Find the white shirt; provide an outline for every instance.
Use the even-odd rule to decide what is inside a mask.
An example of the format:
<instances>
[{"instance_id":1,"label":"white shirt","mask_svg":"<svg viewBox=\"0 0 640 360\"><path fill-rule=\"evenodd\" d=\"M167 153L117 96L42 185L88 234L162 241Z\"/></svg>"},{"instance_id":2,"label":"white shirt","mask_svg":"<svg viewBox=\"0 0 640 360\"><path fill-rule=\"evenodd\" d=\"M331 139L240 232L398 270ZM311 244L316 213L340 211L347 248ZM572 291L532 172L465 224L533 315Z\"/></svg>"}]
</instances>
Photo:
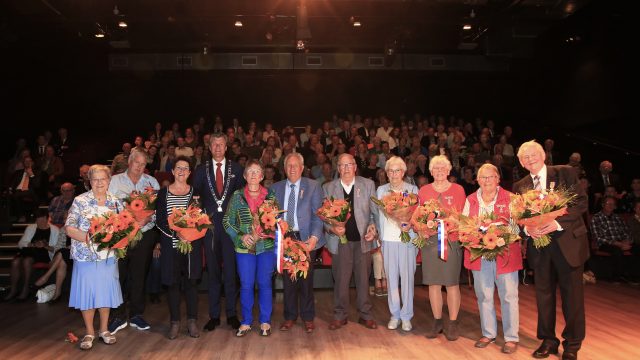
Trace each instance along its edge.
<instances>
[{"instance_id":1,"label":"white shirt","mask_svg":"<svg viewBox=\"0 0 640 360\"><path fill-rule=\"evenodd\" d=\"M346 193L351 193L352 188L355 183L355 179L353 180L351 184L345 184L341 178L340 182L342 186Z\"/></svg>"}]
</instances>

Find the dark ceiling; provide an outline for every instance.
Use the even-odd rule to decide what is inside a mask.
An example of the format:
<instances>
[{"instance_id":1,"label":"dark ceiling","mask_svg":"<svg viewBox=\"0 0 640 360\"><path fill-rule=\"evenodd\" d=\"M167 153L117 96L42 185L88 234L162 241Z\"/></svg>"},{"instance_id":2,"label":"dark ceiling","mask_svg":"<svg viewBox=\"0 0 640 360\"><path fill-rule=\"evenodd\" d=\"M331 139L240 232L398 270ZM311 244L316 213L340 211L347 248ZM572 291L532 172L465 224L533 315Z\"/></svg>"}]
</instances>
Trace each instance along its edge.
<instances>
[{"instance_id":1,"label":"dark ceiling","mask_svg":"<svg viewBox=\"0 0 640 360\"><path fill-rule=\"evenodd\" d=\"M409 53L435 53L486 52L489 41L493 48L512 48L522 42L530 42L550 27L568 17L584 6L589 0L294 0L148 0L126 1L104 0L5 0L0 18L0 46L7 47L17 44L47 47L75 46L80 43L94 44L115 52L155 52L200 51L205 47L212 52L284 52L295 51L296 40L306 39L308 51L317 52L350 51L355 52L381 52L390 47ZM129 25L125 30L117 27L118 21L124 21ZM244 24L240 29L233 25L238 19ZM94 37L99 31L107 35L101 39ZM471 30L462 30L464 24L472 25ZM359 21L363 26L353 27L354 21Z\"/></svg>"}]
</instances>

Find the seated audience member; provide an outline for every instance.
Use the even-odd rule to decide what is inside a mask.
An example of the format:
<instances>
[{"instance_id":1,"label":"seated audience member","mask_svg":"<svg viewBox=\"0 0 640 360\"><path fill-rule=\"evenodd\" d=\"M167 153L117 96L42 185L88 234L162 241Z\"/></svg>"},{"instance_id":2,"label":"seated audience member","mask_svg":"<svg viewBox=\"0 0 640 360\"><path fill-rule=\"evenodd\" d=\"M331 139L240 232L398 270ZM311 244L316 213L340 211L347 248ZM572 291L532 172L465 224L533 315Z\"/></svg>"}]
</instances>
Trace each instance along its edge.
<instances>
[{"instance_id":1,"label":"seated audience member","mask_svg":"<svg viewBox=\"0 0 640 360\"><path fill-rule=\"evenodd\" d=\"M191 157L194 155L193 148L188 146L187 145L185 139L182 137L178 137L177 140L177 145L175 151L176 156L180 156Z\"/></svg>"},{"instance_id":2,"label":"seated audience member","mask_svg":"<svg viewBox=\"0 0 640 360\"><path fill-rule=\"evenodd\" d=\"M54 197L51 202L48 208L49 213L50 217L50 223L58 227L62 227L64 224L66 212L68 211L73 201L75 194L75 189L73 184L66 182L61 185L60 189L61 195Z\"/></svg>"},{"instance_id":3,"label":"seated audience member","mask_svg":"<svg viewBox=\"0 0 640 360\"><path fill-rule=\"evenodd\" d=\"M568 164L567 165L571 166L575 168L579 178L585 177L587 176L583 166L582 167L581 160L581 154L576 152L575 152L570 155Z\"/></svg>"},{"instance_id":4,"label":"seated audience member","mask_svg":"<svg viewBox=\"0 0 640 360\"><path fill-rule=\"evenodd\" d=\"M600 204L602 199L605 195L604 194L606 187L612 185L617 189L621 188L620 179L618 175L612 172L614 167L610 161L605 160L600 163L599 168L599 172L595 175L593 177L590 182L591 184L592 196L593 194L592 200L596 206Z\"/></svg>"},{"instance_id":5,"label":"seated audience member","mask_svg":"<svg viewBox=\"0 0 640 360\"><path fill-rule=\"evenodd\" d=\"M78 179L76 181L76 188L79 193L83 193L87 191L91 190L91 185L88 177L88 173L90 168L90 165L86 164L84 164L80 166Z\"/></svg>"},{"instance_id":6,"label":"seated audience member","mask_svg":"<svg viewBox=\"0 0 640 360\"><path fill-rule=\"evenodd\" d=\"M159 172L161 159L158 153L158 148L155 144L151 144L147 150L148 156L146 169L150 175L154 175L158 170Z\"/></svg>"},{"instance_id":7,"label":"seated audience member","mask_svg":"<svg viewBox=\"0 0 640 360\"><path fill-rule=\"evenodd\" d=\"M48 177L47 180L46 190L48 198L52 198L54 194L58 191L64 171L64 165L61 158L56 156L54 147L51 145L47 145L45 149L45 155L38 159L37 166L42 173L46 173Z\"/></svg>"},{"instance_id":8,"label":"seated audience member","mask_svg":"<svg viewBox=\"0 0 640 360\"><path fill-rule=\"evenodd\" d=\"M26 215L30 215L34 214L36 209L40 202L44 197L43 191L46 181L43 174L34 166L34 162L30 156L26 156L23 160L23 169L14 172L8 185L12 191L12 204L15 216L18 217L18 222L24 222Z\"/></svg>"},{"instance_id":9,"label":"seated audience member","mask_svg":"<svg viewBox=\"0 0 640 360\"><path fill-rule=\"evenodd\" d=\"M49 263L53 255L54 247L58 242L59 228L50 225L48 221L48 211L45 209L39 209L36 216L36 223L27 226L23 235L18 244L20 250L12 262L10 275L11 289L9 293L4 299L5 301L13 299L17 295L19 300L25 300L29 293L29 283L32 271L32 267L34 263ZM18 296L18 285L21 278L23 279L22 288Z\"/></svg>"},{"instance_id":10,"label":"seated audience member","mask_svg":"<svg viewBox=\"0 0 640 360\"><path fill-rule=\"evenodd\" d=\"M126 142L122 146L122 152L115 156L112 162L111 169L111 174L113 175L125 172L128 167L128 158L130 154L132 147L131 143Z\"/></svg>"},{"instance_id":11,"label":"seated audience member","mask_svg":"<svg viewBox=\"0 0 640 360\"><path fill-rule=\"evenodd\" d=\"M60 229L58 236L58 240L54 248L54 254L53 258L49 264L49 268L46 273L39 278L35 283L35 286L40 287L48 283L51 276L55 273L55 283L56 287L54 295L48 303L52 304L57 302L60 298L63 289L63 285L68 273L68 269L71 269L73 264L70 258L70 251L71 239L67 236L64 222L66 222L67 213L65 211L63 225Z\"/></svg>"},{"instance_id":12,"label":"seated audience member","mask_svg":"<svg viewBox=\"0 0 640 360\"><path fill-rule=\"evenodd\" d=\"M634 211L633 216L629 218L627 224L628 224L630 239L633 245L636 249L640 248L640 199L634 203Z\"/></svg>"},{"instance_id":13,"label":"seated audience member","mask_svg":"<svg viewBox=\"0 0 640 360\"><path fill-rule=\"evenodd\" d=\"M173 168L174 162L177 156L176 153L176 147L174 144L170 143L167 148L165 155L162 158L160 165L159 172L163 172L170 173Z\"/></svg>"},{"instance_id":14,"label":"seated audience member","mask_svg":"<svg viewBox=\"0 0 640 360\"><path fill-rule=\"evenodd\" d=\"M631 251L638 255L638 246L633 244L629 235L628 228L620 216L614 213L617 205L617 199L614 197L605 197L602 201L602 210L594 215L591 222L591 231L593 236L597 243L599 250L610 254L614 257L613 266L613 280L616 281L630 280L630 263L623 258L625 251Z\"/></svg>"},{"instance_id":15,"label":"seated audience member","mask_svg":"<svg viewBox=\"0 0 640 360\"><path fill-rule=\"evenodd\" d=\"M640 177L635 177L631 182L630 186L631 190L630 192L626 193L622 199L621 204L622 212L630 214L634 214L636 202L640 201Z\"/></svg>"}]
</instances>

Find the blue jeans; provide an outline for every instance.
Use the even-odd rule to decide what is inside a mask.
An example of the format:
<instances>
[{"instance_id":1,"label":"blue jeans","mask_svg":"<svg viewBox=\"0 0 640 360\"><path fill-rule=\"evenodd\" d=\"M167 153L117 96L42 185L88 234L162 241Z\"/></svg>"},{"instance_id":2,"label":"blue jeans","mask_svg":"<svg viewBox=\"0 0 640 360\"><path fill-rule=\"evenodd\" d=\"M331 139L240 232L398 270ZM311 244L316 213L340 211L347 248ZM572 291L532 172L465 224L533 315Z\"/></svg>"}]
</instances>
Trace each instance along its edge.
<instances>
[{"instance_id":1,"label":"blue jeans","mask_svg":"<svg viewBox=\"0 0 640 360\"><path fill-rule=\"evenodd\" d=\"M272 312L272 278L275 266L276 256L272 249L257 255L251 254L236 253L236 261L237 269L240 279L240 300L242 312L242 325L251 325L253 321L252 312L254 301L254 294L256 282L258 286L258 297L260 310L259 317L260 324L265 323L270 324L270 320Z\"/></svg>"},{"instance_id":2,"label":"blue jeans","mask_svg":"<svg viewBox=\"0 0 640 360\"><path fill-rule=\"evenodd\" d=\"M494 297L495 287L497 286L501 305L503 332L505 341L519 342L519 338L518 334L519 326L518 291L519 280L518 277L518 271L497 275L496 262L481 259L481 271L473 271L474 283L474 287L477 299L480 314L481 326L483 336L492 339L497 337L497 324L496 313L494 303Z\"/></svg>"}]
</instances>

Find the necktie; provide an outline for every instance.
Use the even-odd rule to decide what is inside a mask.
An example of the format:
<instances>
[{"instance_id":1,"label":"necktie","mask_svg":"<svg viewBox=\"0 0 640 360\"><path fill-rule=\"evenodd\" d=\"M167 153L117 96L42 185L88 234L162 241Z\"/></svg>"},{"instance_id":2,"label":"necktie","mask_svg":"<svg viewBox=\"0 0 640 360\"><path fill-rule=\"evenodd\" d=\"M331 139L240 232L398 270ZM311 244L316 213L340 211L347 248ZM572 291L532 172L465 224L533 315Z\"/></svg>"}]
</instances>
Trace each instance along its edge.
<instances>
[{"instance_id":1,"label":"necktie","mask_svg":"<svg viewBox=\"0 0 640 360\"><path fill-rule=\"evenodd\" d=\"M39 153L39 155L44 155L44 146L40 146Z\"/></svg>"},{"instance_id":2,"label":"necktie","mask_svg":"<svg viewBox=\"0 0 640 360\"><path fill-rule=\"evenodd\" d=\"M295 184L290 184L291 190L288 198L288 202L286 220L292 230L293 230L295 224L294 220L295 212Z\"/></svg>"},{"instance_id":3,"label":"necktie","mask_svg":"<svg viewBox=\"0 0 640 360\"><path fill-rule=\"evenodd\" d=\"M20 190L24 191L28 191L29 189L29 180L30 180L29 176L25 171L23 175L23 179L19 187Z\"/></svg>"},{"instance_id":4,"label":"necktie","mask_svg":"<svg viewBox=\"0 0 640 360\"><path fill-rule=\"evenodd\" d=\"M217 164L216 176L215 176L217 192L221 195L223 191L223 176L222 172L221 167L222 164L219 161Z\"/></svg>"},{"instance_id":5,"label":"necktie","mask_svg":"<svg viewBox=\"0 0 640 360\"><path fill-rule=\"evenodd\" d=\"M535 175L533 178L534 190L541 190L540 177L541 176Z\"/></svg>"},{"instance_id":6,"label":"necktie","mask_svg":"<svg viewBox=\"0 0 640 360\"><path fill-rule=\"evenodd\" d=\"M605 186L609 186L610 185L609 180L609 176L607 175L603 175L604 180L604 184Z\"/></svg>"}]
</instances>

